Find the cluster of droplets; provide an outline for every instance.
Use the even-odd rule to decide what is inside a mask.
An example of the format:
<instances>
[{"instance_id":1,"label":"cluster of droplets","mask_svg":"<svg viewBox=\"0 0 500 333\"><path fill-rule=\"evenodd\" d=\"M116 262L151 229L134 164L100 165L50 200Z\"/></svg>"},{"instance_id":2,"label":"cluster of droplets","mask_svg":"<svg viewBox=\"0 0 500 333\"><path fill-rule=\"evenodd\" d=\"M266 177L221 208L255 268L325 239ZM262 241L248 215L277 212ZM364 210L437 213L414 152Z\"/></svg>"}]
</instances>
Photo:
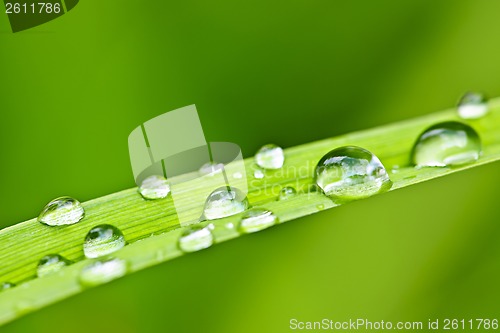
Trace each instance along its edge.
<instances>
[{"instance_id":1,"label":"cluster of droplets","mask_svg":"<svg viewBox=\"0 0 500 333\"><path fill-rule=\"evenodd\" d=\"M310 193L319 191L336 202L345 202L364 198L387 191L392 187L392 182L386 169L378 157L368 150L355 146L343 146L331 150L320 159L314 170L314 183L310 184L306 192ZM480 136L470 125L455 121L448 121L431 126L423 131L416 140L411 153L411 162L416 168L429 167L450 167L478 161L482 151ZM81 270L79 278L82 285L92 286L104 283L125 275L127 271L127 264L124 260L108 256L127 245L121 230L111 225L104 224L93 227L84 238L83 249L86 258L96 259ZM266 229L278 223L278 217L270 210L259 207L251 208L248 199L244 193L237 188L226 186L215 189L206 199L201 220L211 221L239 214L241 215L236 226L231 223L225 224L228 228L236 230L241 233L251 233ZM49 226L64 226L77 223L84 218L85 212L79 201L70 197L60 197L48 203L44 208L38 218L39 222ZM178 248L185 253L196 252L210 247L215 243L214 224L201 223L182 229L177 242ZM277 170L283 167L285 160L284 150L277 145L269 144L259 149L255 156L256 167L253 175L255 179L264 179L267 171ZM466 93L458 103L457 112L459 117L466 120L479 119L488 113L487 99L481 93ZM139 187L139 192L145 200L156 200L166 198L171 191L169 182L164 176L155 175L144 179ZM37 276L42 277L56 273L73 262L58 254L49 254L40 259L37 268ZM221 172L225 166L215 163L207 163L199 169L200 175L209 176ZM297 190L291 186L285 186L279 192L277 200L282 201L291 199L297 196ZM15 283L5 282L0 285L0 291L14 287ZM402 167L395 164L390 171L394 174L399 173ZM235 173L232 178L239 179L244 176L240 173ZM325 204L317 204L317 210L325 209Z\"/></svg>"}]
</instances>

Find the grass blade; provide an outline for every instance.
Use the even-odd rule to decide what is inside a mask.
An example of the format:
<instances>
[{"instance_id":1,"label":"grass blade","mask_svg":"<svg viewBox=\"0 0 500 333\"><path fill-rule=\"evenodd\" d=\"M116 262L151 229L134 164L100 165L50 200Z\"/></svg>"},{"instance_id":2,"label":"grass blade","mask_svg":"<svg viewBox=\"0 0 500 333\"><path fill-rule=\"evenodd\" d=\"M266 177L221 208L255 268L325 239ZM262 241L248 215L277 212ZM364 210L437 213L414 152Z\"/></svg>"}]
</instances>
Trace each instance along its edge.
<instances>
[{"instance_id":1,"label":"grass blade","mask_svg":"<svg viewBox=\"0 0 500 333\"><path fill-rule=\"evenodd\" d=\"M111 224L119 228L130 244L113 255L126 261L129 273L184 255L177 247L177 241L182 230L178 222L171 197L163 200L145 201L138 193L136 187L83 203L86 213L86 218L76 225L54 228L42 225L34 219L0 230L0 282L7 281L17 283L17 287L3 291L0 295L0 324L13 320L25 314L83 291L78 279L82 268L93 261L84 257L82 247L84 236L93 226L104 223ZM480 119L466 122L477 130L483 141L483 155L476 163L452 168L429 168L417 169L409 165L409 153L416 138L425 128L442 121L459 120L454 109L436 113L413 119L286 149L286 160L284 169L266 173L265 179L255 179L251 171L256 169L252 158L245 160L248 176L249 191L248 198L253 206L262 206L274 212L282 223L326 209L334 207L334 203L320 193L302 193L288 200L275 201L280 189L285 186L293 186L298 189L307 188L312 182L312 173L318 160L331 149L345 145L356 145L366 148L377 155L389 171L395 166L399 166L397 172L390 174L394 184L391 191L474 167L500 160L500 99L490 101L490 114ZM40 258L51 253L58 253L76 263L54 274L41 278L36 278L36 266ZM239 220L239 215L211 222L216 244L241 236L233 227ZM189 198L196 197L196 183L191 183L185 187L185 204L189 205Z\"/></svg>"}]
</instances>

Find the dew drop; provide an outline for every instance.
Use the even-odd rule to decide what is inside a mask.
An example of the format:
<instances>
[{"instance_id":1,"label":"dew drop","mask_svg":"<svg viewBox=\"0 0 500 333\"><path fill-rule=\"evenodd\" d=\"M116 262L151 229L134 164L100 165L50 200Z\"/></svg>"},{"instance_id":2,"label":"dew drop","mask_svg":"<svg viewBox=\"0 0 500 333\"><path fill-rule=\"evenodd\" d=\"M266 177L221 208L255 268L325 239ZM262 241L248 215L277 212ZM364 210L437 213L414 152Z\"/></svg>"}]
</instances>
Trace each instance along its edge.
<instances>
[{"instance_id":1,"label":"dew drop","mask_svg":"<svg viewBox=\"0 0 500 333\"><path fill-rule=\"evenodd\" d=\"M318 163L315 170L315 182L323 191L329 197L343 201L355 200L369 197L375 194L384 192L390 189L392 183L383 165L377 157L368 150L354 146L345 146L333 150L326 154Z\"/></svg>"},{"instance_id":2,"label":"dew drop","mask_svg":"<svg viewBox=\"0 0 500 333\"><path fill-rule=\"evenodd\" d=\"M224 164L220 163L209 162L200 167L199 172L200 175L209 175L211 176L220 173L224 170Z\"/></svg>"},{"instance_id":3,"label":"dew drop","mask_svg":"<svg viewBox=\"0 0 500 333\"><path fill-rule=\"evenodd\" d=\"M264 172L262 170L258 169L254 171L254 178L259 179L263 179L265 176Z\"/></svg>"},{"instance_id":4,"label":"dew drop","mask_svg":"<svg viewBox=\"0 0 500 333\"><path fill-rule=\"evenodd\" d=\"M83 247L84 253L87 258L95 258L103 256L114 252L120 249L125 246L126 242L124 237L121 231L117 228L113 226L104 224L95 227L91 229L88 233L85 238Z\"/></svg>"},{"instance_id":5,"label":"dew drop","mask_svg":"<svg viewBox=\"0 0 500 333\"><path fill-rule=\"evenodd\" d=\"M258 151L255 156L255 161L260 168L269 169L279 169L283 166L285 157L284 152L282 148L274 144L269 144L262 146Z\"/></svg>"},{"instance_id":6,"label":"dew drop","mask_svg":"<svg viewBox=\"0 0 500 333\"><path fill-rule=\"evenodd\" d=\"M239 224L238 229L241 233L251 233L259 231L270 227L274 225L278 222L278 218L270 211L263 208L258 207L250 209L243 214Z\"/></svg>"},{"instance_id":7,"label":"dew drop","mask_svg":"<svg viewBox=\"0 0 500 333\"><path fill-rule=\"evenodd\" d=\"M109 282L125 275L127 271L127 266L124 260L113 258L115 259L102 260L96 261L85 266L80 273L79 280L82 285L90 287L99 285L105 283Z\"/></svg>"},{"instance_id":8,"label":"dew drop","mask_svg":"<svg viewBox=\"0 0 500 333\"><path fill-rule=\"evenodd\" d=\"M481 153L481 141L476 131L471 127L465 124L458 122L445 122L430 127L421 134L414 145L412 153L412 162L419 167L439 167L459 165L474 162L478 159Z\"/></svg>"},{"instance_id":9,"label":"dew drop","mask_svg":"<svg viewBox=\"0 0 500 333\"><path fill-rule=\"evenodd\" d=\"M297 194L297 192L294 187L288 186L281 188L278 198L278 200L287 200L291 198Z\"/></svg>"},{"instance_id":10,"label":"dew drop","mask_svg":"<svg viewBox=\"0 0 500 333\"><path fill-rule=\"evenodd\" d=\"M315 207L320 211L321 211L325 209L325 208L324 204L319 204Z\"/></svg>"},{"instance_id":11,"label":"dew drop","mask_svg":"<svg viewBox=\"0 0 500 333\"><path fill-rule=\"evenodd\" d=\"M72 197L64 196L53 200L46 205L40 214L38 218L38 222L51 226L56 226L69 225L74 224L80 221L84 216L84 210L80 202Z\"/></svg>"},{"instance_id":12,"label":"dew drop","mask_svg":"<svg viewBox=\"0 0 500 333\"><path fill-rule=\"evenodd\" d=\"M180 250L186 253L195 252L210 247L214 242L214 238L209 226L202 227L204 226L195 225L184 230L179 238L178 242L178 246Z\"/></svg>"},{"instance_id":13,"label":"dew drop","mask_svg":"<svg viewBox=\"0 0 500 333\"><path fill-rule=\"evenodd\" d=\"M5 290L10 289L16 286L14 283L8 282L2 282L4 283L0 284L0 291L1 291Z\"/></svg>"},{"instance_id":14,"label":"dew drop","mask_svg":"<svg viewBox=\"0 0 500 333\"><path fill-rule=\"evenodd\" d=\"M37 268L37 276L40 277L46 276L54 273L58 271L64 267L69 265L72 263L62 256L57 254L51 254L43 257L39 262Z\"/></svg>"},{"instance_id":15,"label":"dew drop","mask_svg":"<svg viewBox=\"0 0 500 333\"><path fill-rule=\"evenodd\" d=\"M487 98L483 94L475 92L468 92L460 99L457 110L460 117L464 119L477 119L485 116L488 112Z\"/></svg>"},{"instance_id":16,"label":"dew drop","mask_svg":"<svg viewBox=\"0 0 500 333\"><path fill-rule=\"evenodd\" d=\"M140 194L146 199L151 200L161 199L167 197L170 192L170 185L165 177L157 175L152 175L143 180L139 189Z\"/></svg>"},{"instance_id":17,"label":"dew drop","mask_svg":"<svg viewBox=\"0 0 500 333\"><path fill-rule=\"evenodd\" d=\"M233 174L233 178L238 179L242 179L243 177L242 173L240 172L236 172Z\"/></svg>"},{"instance_id":18,"label":"dew drop","mask_svg":"<svg viewBox=\"0 0 500 333\"><path fill-rule=\"evenodd\" d=\"M208 197L205 203L204 212L204 217L209 220L217 219L237 214L246 210L249 206L248 200L245 194L235 187L228 187L224 186L213 191Z\"/></svg>"}]
</instances>

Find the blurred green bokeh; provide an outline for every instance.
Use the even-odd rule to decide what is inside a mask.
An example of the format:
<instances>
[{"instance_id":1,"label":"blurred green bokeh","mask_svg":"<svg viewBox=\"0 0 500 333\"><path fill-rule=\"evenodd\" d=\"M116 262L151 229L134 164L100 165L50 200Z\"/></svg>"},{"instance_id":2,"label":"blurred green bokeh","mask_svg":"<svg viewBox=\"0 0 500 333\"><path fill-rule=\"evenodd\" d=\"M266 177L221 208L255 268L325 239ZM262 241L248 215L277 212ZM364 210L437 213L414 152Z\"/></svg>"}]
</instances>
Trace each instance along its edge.
<instances>
[{"instance_id":1,"label":"blurred green bokeh","mask_svg":"<svg viewBox=\"0 0 500 333\"><path fill-rule=\"evenodd\" d=\"M109 1L83 0L74 10L54 21L22 33L11 34L6 15L0 13L0 110L1 194L0 228L34 217L54 196L71 195L83 201L134 186L127 150L127 135L139 124L169 110L196 103L208 141L231 141L239 144L247 158L263 144L273 142L286 147L440 110L454 105L461 94L472 89L500 97L500 20L500 1L294 1ZM499 163L337 208L163 264L89 291L2 327L1 332L287 332L290 318L313 321L322 319L423 320L441 318L499 318L500 232L498 205Z\"/></svg>"}]
</instances>

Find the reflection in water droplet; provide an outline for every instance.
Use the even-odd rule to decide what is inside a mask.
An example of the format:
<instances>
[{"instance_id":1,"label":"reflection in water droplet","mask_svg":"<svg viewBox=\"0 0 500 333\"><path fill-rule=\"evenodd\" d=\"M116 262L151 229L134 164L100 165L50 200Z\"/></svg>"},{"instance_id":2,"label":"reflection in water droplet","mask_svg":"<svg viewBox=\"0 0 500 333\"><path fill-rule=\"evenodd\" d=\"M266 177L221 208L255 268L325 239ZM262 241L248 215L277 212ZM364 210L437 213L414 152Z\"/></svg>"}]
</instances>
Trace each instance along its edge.
<instances>
[{"instance_id":1,"label":"reflection in water droplet","mask_svg":"<svg viewBox=\"0 0 500 333\"><path fill-rule=\"evenodd\" d=\"M270 211L259 207L250 209L243 214L239 224L238 229L241 233L251 233L259 231L270 227L274 225L278 222L278 218Z\"/></svg>"},{"instance_id":2,"label":"reflection in water droplet","mask_svg":"<svg viewBox=\"0 0 500 333\"><path fill-rule=\"evenodd\" d=\"M285 157L284 156L284 152L282 148L274 144L268 144L261 147L255 156L255 161L260 168L269 169L279 169L283 166Z\"/></svg>"},{"instance_id":3,"label":"reflection in water droplet","mask_svg":"<svg viewBox=\"0 0 500 333\"><path fill-rule=\"evenodd\" d=\"M318 163L315 172L315 179L316 183L323 191L329 197L343 201L355 200L368 197L378 193L386 192L391 188L392 183L384 167L378 158L373 154L367 150L356 146L348 146L335 149L326 154Z\"/></svg>"},{"instance_id":4,"label":"reflection in water droplet","mask_svg":"<svg viewBox=\"0 0 500 333\"><path fill-rule=\"evenodd\" d=\"M178 241L178 245L180 250L186 253L195 252L210 247L214 242L214 238L210 229L208 226L204 227L199 225L195 225L187 228L183 231Z\"/></svg>"},{"instance_id":5,"label":"reflection in water droplet","mask_svg":"<svg viewBox=\"0 0 500 333\"><path fill-rule=\"evenodd\" d=\"M417 140L413 148L412 155L412 160L415 165L419 167L440 167L458 165L474 162L478 159L481 153L481 141L476 131L471 127L465 124L458 122L445 122L433 126L424 131Z\"/></svg>"},{"instance_id":6,"label":"reflection in water droplet","mask_svg":"<svg viewBox=\"0 0 500 333\"><path fill-rule=\"evenodd\" d=\"M161 199L167 197L170 192L170 185L165 177L157 175L152 175L143 180L139 189L140 194L142 195L144 199L152 200Z\"/></svg>"},{"instance_id":7,"label":"reflection in water droplet","mask_svg":"<svg viewBox=\"0 0 500 333\"><path fill-rule=\"evenodd\" d=\"M69 225L74 224L80 221L84 216L84 209L79 201L71 197L65 196L53 200L46 205L38 217L38 221L42 223L50 226L54 226Z\"/></svg>"},{"instance_id":8,"label":"reflection in water droplet","mask_svg":"<svg viewBox=\"0 0 500 333\"><path fill-rule=\"evenodd\" d=\"M466 119L476 119L485 116L488 112L487 98L483 94L475 92L468 92L463 96L459 102L458 107L458 113L461 118Z\"/></svg>"},{"instance_id":9,"label":"reflection in water droplet","mask_svg":"<svg viewBox=\"0 0 500 333\"><path fill-rule=\"evenodd\" d=\"M62 256L57 254L51 254L43 257L39 262L37 268L37 276L40 277L46 276L56 272L62 269L62 268L71 264L71 262Z\"/></svg>"},{"instance_id":10,"label":"reflection in water droplet","mask_svg":"<svg viewBox=\"0 0 500 333\"><path fill-rule=\"evenodd\" d=\"M278 200L285 200L289 199L293 197L297 194L297 192L294 188L290 186L286 186L281 189L278 198Z\"/></svg>"},{"instance_id":11,"label":"reflection in water droplet","mask_svg":"<svg viewBox=\"0 0 500 333\"><path fill-rule=\"evenodd\" d=\"M210 194L205 203L204 212L204 217L209 220L217 219L237 214L242 212L248 208L249 204L248 200L245 194L238 189L234 187L229 188L224 186L217 189Z\"/></svg>"},{"instance_id":12,"label":"reflection in water droplet","mask_svg":"<svg viewBox=\"0 0 500 333\"><path fill-rule=\"evenodd\" d=\"M110 225L105 224L94 227L90 230L85 238L83 247L84 253L87 258L95 258L103 256L114 252L120 249L125 246L126 242L124 237L121 231L117 228Z\"/></svg>"},{"instance_id":13,"label":"reflection in water droplet","mask_svg":"<svg viewBox=\"0 0 500 333\"><path fill-rule=\"evenodd\" d=\"M113 258L115 259L102 260L96 261L91 263L84 267L80 273L79 280L82 285L90 287L99 285L116 279L125 275L127 271L127 266L124 260Z\"/></svg>"}]
</instances>

